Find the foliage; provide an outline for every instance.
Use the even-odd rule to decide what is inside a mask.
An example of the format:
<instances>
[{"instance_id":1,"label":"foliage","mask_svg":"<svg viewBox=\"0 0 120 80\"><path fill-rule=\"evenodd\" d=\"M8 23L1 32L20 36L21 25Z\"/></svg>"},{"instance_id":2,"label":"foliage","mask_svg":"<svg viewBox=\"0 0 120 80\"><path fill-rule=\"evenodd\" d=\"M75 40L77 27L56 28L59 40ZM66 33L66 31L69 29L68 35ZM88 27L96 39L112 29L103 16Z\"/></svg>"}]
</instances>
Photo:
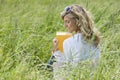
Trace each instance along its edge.
<instances>
[{"instance_id":1,"label":"foliage","mask_svg":"<svg viewBox=\"0 0 120 80\"><path fill-rule=\"evenodd\" d=\"M92 13L94 22L95 20L95 25L99 30L100 31L102 36L101 45L101 55L100 64L96 72L90 70L89 68L85 67L81 67L77 70L75 70L75 72L76 76L69 76L74 80L78 80L76 79L80 76L82 80L120 80L120 36L120 5L119 7L120 1L118 0L0 0L0 80L14 80L18 79L19 80L50 80L51 72L45 68L47 62L48 62L50 55L51 57L52 44L52 40L55 36L56 31L64 31L63 23L60 16L60 12L64 9L64 7L69 5L72 4L79 4L83 6Z\"/></svg>"}]
</instances>

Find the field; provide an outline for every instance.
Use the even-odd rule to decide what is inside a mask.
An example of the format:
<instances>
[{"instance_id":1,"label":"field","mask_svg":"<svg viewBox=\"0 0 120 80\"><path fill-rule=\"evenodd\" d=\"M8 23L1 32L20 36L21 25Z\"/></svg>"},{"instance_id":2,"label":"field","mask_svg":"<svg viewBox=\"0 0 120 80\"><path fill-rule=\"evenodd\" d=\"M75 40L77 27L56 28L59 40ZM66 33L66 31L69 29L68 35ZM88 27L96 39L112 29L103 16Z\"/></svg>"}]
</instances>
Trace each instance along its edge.
<instances>
[{"instance_id":1,"label":"field","mask_svg":"<svg viewBox=\"0 0 120 80\"><path fill-rule=\"evenodd\" d=\"M97 71L91 71L85 67L82 67L74 73L78 75L76 77L72 76L68 76L68 80L72 79L73 80L120 80L120 0L0 0L0 80L50 80L50 78L51 72L45 69L43 65L46 65L51 55L52 45L52 40L55 36L56 31L65 31L64 24L63 26L63 21L61 20L60 13L64 8L65 7L72 4L77 4L81 5L91 12L95 25L101 33L102 37L100 45L101 47L101 53L100 64L98 67Z\"/></svg>"}]
</instances>

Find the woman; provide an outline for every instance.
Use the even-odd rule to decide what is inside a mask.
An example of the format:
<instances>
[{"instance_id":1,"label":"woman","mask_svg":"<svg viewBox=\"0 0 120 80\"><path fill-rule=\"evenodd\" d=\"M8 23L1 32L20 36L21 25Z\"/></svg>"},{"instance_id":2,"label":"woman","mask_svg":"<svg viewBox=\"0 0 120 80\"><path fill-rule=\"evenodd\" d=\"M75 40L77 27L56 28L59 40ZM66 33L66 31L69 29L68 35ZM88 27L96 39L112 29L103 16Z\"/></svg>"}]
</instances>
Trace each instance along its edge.
<instances>
[{"instance_id":1,"label":"woman","mask_svg":"<svg viewBox=\"0 0 120 80\"><path fill-rule=\"evenodd\" d=\"M67 39L63 42L63 47L64 53L60 52L58 48L58 43L60 42L56 39L53 39L53 54L52 54L55 58L56 62L53 65L53 67L54 71L59 70L61 66L66 65L66 63L72 64L73 65L86 60L90 59L93 63L95 65L96 65L98 60L100 56L99 41L100 43L100 35L99 33L94 26L93 23L92 19L91 19L86 10L82 7L78 5L70 5L72 6L67 6L63 12L62 11L61 16L64 22L65 27L67 30L69 32L73 34L73 36Z\"/></svg>"}]
</instances>

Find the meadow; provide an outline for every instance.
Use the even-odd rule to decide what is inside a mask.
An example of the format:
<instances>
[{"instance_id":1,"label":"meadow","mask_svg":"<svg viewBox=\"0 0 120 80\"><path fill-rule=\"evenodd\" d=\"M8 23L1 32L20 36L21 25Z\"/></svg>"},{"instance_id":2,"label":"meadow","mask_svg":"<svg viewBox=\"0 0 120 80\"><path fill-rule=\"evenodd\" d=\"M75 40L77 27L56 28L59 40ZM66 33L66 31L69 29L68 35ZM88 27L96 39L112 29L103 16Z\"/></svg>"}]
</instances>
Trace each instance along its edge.
<instances>
[{"instance_id":1,"label":"meadow","mask_svg":"<svg viewBox=\"0 0 120 80\"><path fill-rule=\"evenodd\" d=\"M120 80L120 0L0 0L0 80L51 80L50 78L51 72L48 71L50 70L46 70L44 65L46 65L51 55L52 45L52 39L55 37L56 31L65 31L65 29L62 21L60 15L61 11L63 11L64 7L73 4L77 4L81 5L91 12L95 25L101 33L101 37L102 37L100 45L101 47L101 52L100 65L99 65L97 70L96 71L92 71L84 66L81 67L75 71L76 76L69 76L68 80Z\"/></svg>"}]
</instances>

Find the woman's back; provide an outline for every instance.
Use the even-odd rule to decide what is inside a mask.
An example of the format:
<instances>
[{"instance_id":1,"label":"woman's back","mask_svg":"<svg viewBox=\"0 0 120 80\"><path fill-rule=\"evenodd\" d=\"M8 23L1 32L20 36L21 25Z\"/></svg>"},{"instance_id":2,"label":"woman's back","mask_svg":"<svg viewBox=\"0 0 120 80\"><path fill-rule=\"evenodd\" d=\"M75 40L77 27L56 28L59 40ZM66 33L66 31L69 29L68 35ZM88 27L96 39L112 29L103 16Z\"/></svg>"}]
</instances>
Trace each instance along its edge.
<instances>
[{"instance_id":1,"label":"woman's back","mask_svg":"<svg viewBox=\"0 0 120 80\"><path fill-rule=\"evenodd\" d=\"M95 44L89 43L85 41L84 40L81 33L78 33L69 38L64 41L64 45L63 43L65 57L67 62L74 62L72 63L82 61L89 59L98 59L99 57L100 52L99 48L98 48L94 45Z\"/></svg>"}]
</instances>

